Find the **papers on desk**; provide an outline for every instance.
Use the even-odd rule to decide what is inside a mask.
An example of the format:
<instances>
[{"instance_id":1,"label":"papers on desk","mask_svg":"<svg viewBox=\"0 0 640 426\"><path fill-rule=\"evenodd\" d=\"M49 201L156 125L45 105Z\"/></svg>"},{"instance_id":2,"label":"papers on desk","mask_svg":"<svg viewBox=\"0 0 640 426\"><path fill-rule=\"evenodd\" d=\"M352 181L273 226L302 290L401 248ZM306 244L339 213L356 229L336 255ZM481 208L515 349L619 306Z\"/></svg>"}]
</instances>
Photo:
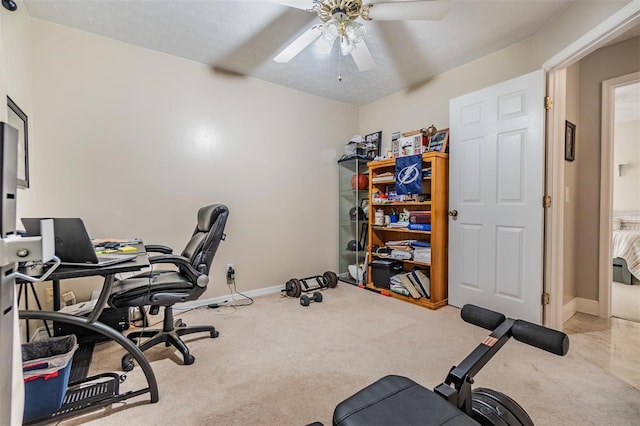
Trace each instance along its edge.
<instances>
[{"instance_id":1,"label":"papers on desk","mask_svg":"<svg viewBox=\"0 0 640 426\"><path fill-rule=\"evenodd\" d=\"M93 246L102 245L110 242L117 243L134 245L141 242L141 240L135 239L110 238L104 238L100 239L92 239Z\"/></svg>"},{"instance_id":2,"label":"papers on desk","mask_svg":"<svg viewBox=\"0 0 640 426\"><path fill-rule=\"evenodd\" d=\"M97 299L96 299L85 302L77 303L72 305L66 306L60 309L59 312L64 313L71 315L78 316L90 313L96 305Z\"/></svg>"}]
</instances>

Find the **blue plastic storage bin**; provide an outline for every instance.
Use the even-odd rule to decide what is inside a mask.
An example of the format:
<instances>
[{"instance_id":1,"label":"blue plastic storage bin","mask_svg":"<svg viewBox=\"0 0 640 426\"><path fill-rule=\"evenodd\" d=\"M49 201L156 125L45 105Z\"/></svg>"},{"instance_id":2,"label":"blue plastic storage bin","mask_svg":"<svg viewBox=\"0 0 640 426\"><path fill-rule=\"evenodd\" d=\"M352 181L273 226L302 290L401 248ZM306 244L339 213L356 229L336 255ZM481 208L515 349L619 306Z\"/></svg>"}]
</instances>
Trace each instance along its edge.
<instances>
[{"instance_id":1,"label":"blue plastic storage bin","mask_svg":"<svg viewBox=\"0 0 640 426\"><path fill-rule=\"evenodd\" d=\"M55 337L44 340L22 344L22 361L25 396L23 421L25 422L60 409L67 389L73 356L78 347L77 340L75 335Z\"/></svg>"}]
</instances>

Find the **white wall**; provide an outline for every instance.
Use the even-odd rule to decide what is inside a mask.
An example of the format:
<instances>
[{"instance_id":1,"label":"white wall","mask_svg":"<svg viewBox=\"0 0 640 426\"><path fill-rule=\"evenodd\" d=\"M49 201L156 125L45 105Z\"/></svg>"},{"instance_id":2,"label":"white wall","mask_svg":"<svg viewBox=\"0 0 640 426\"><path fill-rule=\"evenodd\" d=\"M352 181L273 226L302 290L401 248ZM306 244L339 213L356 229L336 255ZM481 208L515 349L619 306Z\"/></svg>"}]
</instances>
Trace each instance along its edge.
<instances>
[{"instance_id":1,"label":"white wall","mask_svg":"<svg viewBox=\"0 0 640 426\"><path fill-rule=\"evenodd\" d=\"M32 38L30 28L30 18L22 2L17 0L18 8L14 13L1 6L0 11L1 24L0 29L0 50L1 54L0 67L0 112L0 120L7 121L7 106L6 97L9 96L25 113L30 120L33 114L32 83L32 61L31 54ZM18 187L17 198L19 204L26 190ZM32 301L31 307L35 306L35 302ZM31 125L29 131L33 130ZM39 291L42 286L38 286Z\"/></svg>"},{"instance_id":2,"label":"white wall","mask_svg":"<svg viewBox=\"0 0 640 426\"><path fill-rule=\"evenodd\" d=\"M0 35L2 42L2 74L0 95L3 100L8 95L29 116L32 110L32 76L31 53L31 33L29 27L30 18L22 2L18 0L18 9L12 13L3 7L0 9L2 25ZM7 106L4 100L0 105L1 120L6 120Z\"/></svg>"},{"instance_id":3,"label":"white wall","mask_svg":"<svg viewBox=\"0 0 640 426\"><path fill-rule=\"evenodd\" d=\"M437 129L449 128L449 100L460 95L500 82L532 70L529 61L530 42L526 41L509 47L434 77L421 86L396 93L361 107L359 113L360 132L364 134L382 130L382 153L390 150L391 134L395 131L405 131L423 128L433 124Z\"/></svg>"},{"instance_id":4,"label":"white wall","mask_svg":"<svg viewBox=\"0 0 640 426\"><path fill-rule=\"evenodd\" d=\"M633 120L616 123L614 131L615 139L614 145L613 162L614 167L613 174L613 211L629 211L640 212L640 120ZM618 175L618 163L628 163L622 167L620 175Z\"/></svg>"},{"instance_id":5,"label":"white wall","mask_svg":"<svg viewBox=\"0 0 640 426\"><path fill-rule=\"evenodd\" d=\"M82 216L92 237L142 237L146 243L164 243L181 250L194 228L197 208L210 203L224 202L230 209L226 241L220 247L214 263L212 282L204 298L228 293L224 273L226 263L234 263L239 292L284 284L291 277L308 276L337 267L337 160L349 138L358 130L356 108L257 80L217 75L207 66L39 20L32 20L30 31L33 38L33 85L32 138L30 142L31 188L19 195L19 216Z\"/></svg>"},{"instance_id":6,"label":"white wall","mask_svg":"<svg viewBox=\"0 0 640 426\"><path fill-rule=\"evenodd\" d=\"M539 30L532 38L531 62L540 66L558 53L626 5L638 0L577 0L572 2L559 14L555 17L545 26Z\"/></svg>"},{"instance_id":7,"label":"white wall","mask_svg":"<svg viewBox=\"0 0 640 426\"><path fill-rule=\"evenodd\" d=\"M449 100L456 97L518 76L541 68L545 62L630 1L628 0L613 0L611 1L576 1L571 4L531 38L436 76L420 86L401 91L361 107L359 111L360 133L367 134L379 130L383 130L383 141L382 152L389 150L391 135L394 131L405 131L427 127L432 124L439 128L449 127Z\"/></svg>"}]
</instances>

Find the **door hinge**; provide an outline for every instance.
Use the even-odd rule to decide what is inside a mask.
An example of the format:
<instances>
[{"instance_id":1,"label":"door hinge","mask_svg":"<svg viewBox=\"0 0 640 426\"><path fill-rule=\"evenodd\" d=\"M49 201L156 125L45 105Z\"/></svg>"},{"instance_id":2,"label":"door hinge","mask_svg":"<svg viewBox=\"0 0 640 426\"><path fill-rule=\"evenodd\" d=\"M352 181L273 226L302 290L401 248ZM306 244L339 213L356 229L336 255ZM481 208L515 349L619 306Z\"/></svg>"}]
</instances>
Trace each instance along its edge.
<instances>
[{"instance_id":1,"label":"door hinge","mask_svg":"<svg viewBox=\"0 0 640 426\"><path fill-rule=\"evenodd\" d=\"M553 101L552 97L548 96L545 96L544 100L544 104L545 110L549 110L552 109L553 105Z\"/></svg>"},{"instance_id":2,"label":"door hinge","mask_svg":"<svg viewBox=\"0 0 640 426\"><path fill-rule=\"evenodd\" d=\"M550 297L549 293L543 293L541 299L542 306L543 305L548 305L550 302Z\"/></svg>"},{"instance_id":3,"label":"door hinge","mask_svg":"<svg viewBox=\"0 0 640 426\"><path fill-rule=\"evenodd\" d=\"M551 206L551 196L547 195L543 196L543 207L546 208L550 208Z\"/></svg>"}]
</instances>

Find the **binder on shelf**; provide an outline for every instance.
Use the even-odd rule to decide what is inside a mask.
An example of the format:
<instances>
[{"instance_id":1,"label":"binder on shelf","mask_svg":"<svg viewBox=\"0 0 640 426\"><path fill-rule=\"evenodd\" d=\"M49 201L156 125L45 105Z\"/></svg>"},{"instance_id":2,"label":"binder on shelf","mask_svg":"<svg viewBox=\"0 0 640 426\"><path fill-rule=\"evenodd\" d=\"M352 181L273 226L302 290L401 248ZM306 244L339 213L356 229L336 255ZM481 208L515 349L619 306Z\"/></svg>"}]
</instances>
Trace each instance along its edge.
<instances>
[{"instance_id":1,"label":"binder on shelf","mask_svg":"<svg viewBox=\"0 0 640 426\"><path fill-rule=\"evenodd\" d=\"M409 229L407 230L418 231L431 231L431 224L413 223L409 223L407 227Z\"/></svg>"},{"instance_id":2,"label":"binder on shelf","mask_svg":"<svg viewBox=\"0 0 640 426\"><path fill-rule=\"evenodd\" d=\"M413 273L407 273L406 275L409 280L412 284L416 290L417 290L421 297L426 297L426 294L419 284L416 281L412 274Z\"/></svg>"},{"instance_id":3,"label":"binder on shelf","mask_svg":"<svg viewBox=\"0 0 640 426\"><path fill-rule=\"evenodd\" d=\"M422 290L426 298L430 299L430 282L429 277L422 271L418 269L411 271L411 276L416 283L418 287Z\"/></svg>"}]
</instances>

